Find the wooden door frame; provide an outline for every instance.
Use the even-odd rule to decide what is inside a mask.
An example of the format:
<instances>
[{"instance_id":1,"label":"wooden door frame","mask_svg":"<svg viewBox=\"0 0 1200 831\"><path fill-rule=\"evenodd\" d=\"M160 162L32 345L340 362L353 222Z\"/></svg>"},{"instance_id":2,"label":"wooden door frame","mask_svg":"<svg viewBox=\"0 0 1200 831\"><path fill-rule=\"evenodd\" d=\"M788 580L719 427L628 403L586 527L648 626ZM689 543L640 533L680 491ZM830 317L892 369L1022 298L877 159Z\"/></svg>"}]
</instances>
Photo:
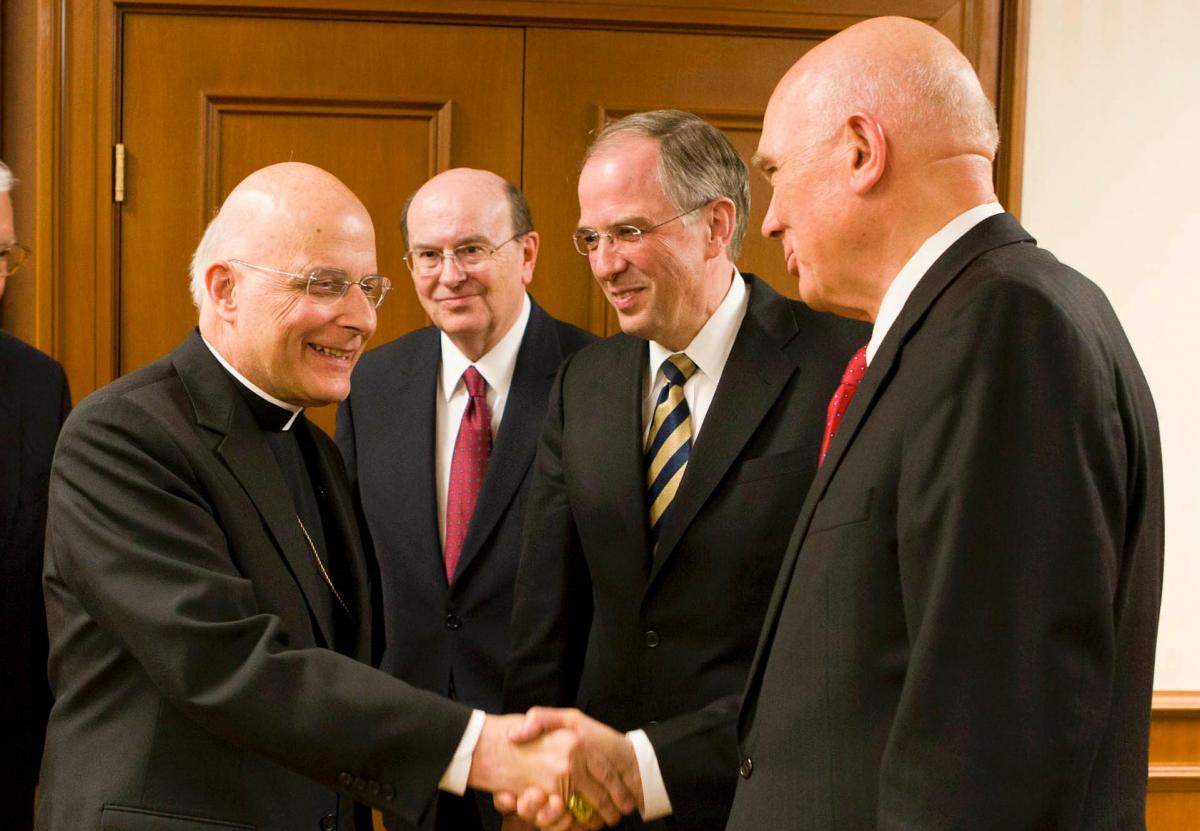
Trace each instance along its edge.
<instances>
[{"instance_id":1,"label":"wooden door frame","mask_svg":"<svg viewBox=\"0 0 1200 831\"><path fill-rule=\"evenodd\" d=\"M669 0L617 6L585 0L540 1L465 0L450 14L440 0L69 0L43 0L7 0L19 13L6 19L5 44L19 46L21 60L10 59L19 87L33 90L33 131L5 128L3 150L25 170L34 169L33 186L13 194L19 214L39 254L34 265L35 298L34 323L18 333L63 361L78 395L113 380L119 368L117 349L119 211L112 199L112 145L119 141L121 33L124 15L137 13L202 14L215 6L224 15L583 28L616 30L784 37L827 37L864 17L810 12L820 1L725 0L721 7L688 8L684 0ZM965 50L995 91L1001 122L1002 149L997 165L997 193L1008 209L1019 213L1029 0L962 0L961 23Z\"/></svg>"}]
</instances>

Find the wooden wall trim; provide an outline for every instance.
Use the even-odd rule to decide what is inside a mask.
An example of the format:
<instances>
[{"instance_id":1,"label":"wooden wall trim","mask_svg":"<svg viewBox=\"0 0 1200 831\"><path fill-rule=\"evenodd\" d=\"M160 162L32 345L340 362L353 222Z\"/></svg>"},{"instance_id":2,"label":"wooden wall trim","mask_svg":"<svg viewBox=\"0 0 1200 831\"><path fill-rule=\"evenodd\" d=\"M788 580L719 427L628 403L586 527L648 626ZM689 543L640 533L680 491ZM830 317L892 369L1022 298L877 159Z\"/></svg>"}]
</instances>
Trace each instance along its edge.
<instances>
[{"instance_id":1,"label":"wooden wall trim","mask_svg":"<svg viewBox=\"0 0 1200 831\"><path fill-rule=\"evenodd\" d=\"M1195 799L1200 803L1200 691L1162 691L1154 693L1152 707L1150 762L1148 774L1148 797L1153 802L1157 793L1196 794Z\"/></svg>"},{"instance_id":2,"label":"wooden wall trim","mask_svg":"<svg viewBox=\"0 0 1200 831\"><path fill-rule=\"evenodd\" d=\"M1007 210L1019 218L1021 210L1024 152L1028 50L1029 38L1030 0L1004 0L1002 7L997 106L1002 144L1007 143L1006 152L999 153L995 174L997 195Z\"/></svg>"},{"instance_id":3,"label":"wooden wall trim","mask_svg":"<svg viewBox=\"0 0 1200 831\"><path fill-rule=\"evenodd\" d=\"M830 13L816 10L823 4L812 0L726 0L709 6L697 6L690 0L661 0L657 2L615 3L585 0L461 0L450 7L442 0L242 0L223 4L212 0L116 0L117 6L144 11L219 13L279 16L353 18L372 20L465 23L488 25L562 25L567 27L746 35L824 37L880 12L872 0L859 0L856 13ZM932 23L937 13L919 14L939 4L913 0L914 16Z\"/></svg>"}]
</instances>

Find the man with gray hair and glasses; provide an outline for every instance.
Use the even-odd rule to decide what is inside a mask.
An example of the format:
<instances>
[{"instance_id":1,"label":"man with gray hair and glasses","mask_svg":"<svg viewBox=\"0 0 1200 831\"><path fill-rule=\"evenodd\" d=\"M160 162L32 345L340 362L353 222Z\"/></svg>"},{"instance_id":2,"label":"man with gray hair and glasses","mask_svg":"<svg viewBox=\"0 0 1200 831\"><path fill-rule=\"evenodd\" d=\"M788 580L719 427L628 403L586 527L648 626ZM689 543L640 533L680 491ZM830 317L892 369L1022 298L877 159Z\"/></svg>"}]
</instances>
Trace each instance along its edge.
<instances>
[{"instance_id":1,"label":"man with gray hair and glasses","mask_svg":"<svg viewBox=\"0 0 1200 831\"><path fill-rule=\"evenodd\" d=\"M568 357L550 397L549 415L535 467L514 607L512 648L505 686L505 710L547 705L579 710L535 710L524 725L524 735L567 724L605 751L637 786L640 816L626 820L630 825L716 831L724 827L738 772L733 720L771 590L803 495L817 468L828 390L837 383L844 360L867 335L858 325L815 312L774 292L766 283L734 266L749 217L748 169L724 134L691 113L665 110L632 115L605 128L588 150L578 184L580 218L573 242L615 310L623 332ZM590 807L577 795L525 793L497 801L543 823L567 810L581 819Z\"/></svg>"},{"instance_id":2,"label":"man with gray hair and glasses","mask_svg":"<svg viewBox=\"0 0 1200 831\"><path fill-rule=\"evenodd\" d=\"M363 804L416 822L431 809L437 791L572 787L599 801L598 816L612 823L635 805L631 793L567 730L546 736L536 745L513 747L506 736L522 719L498 717L413 687L367 665L375 658L372 564L362 541L346 474L334 442L306 421L302 409L345 399L356 360L376 328L376 310L391 284L377 273L374 227L364 205L334 176L310 165L286 162L256 171L234 188L196 250L192 276L200 323L174 352L87 397L64 426L51 475L44 584L51 644L50 679L57 697L48 724L38 828L47 831L102 829L230 829L356 831L370 826Z\"/></svg>"},{"instance_id":3,"label":"man with gray hair and glasses","mask_svg":"<svg viewBox=\"0 0 1200 831\"><path fill-rule=\"evenodd\" d=\"M0 563L0 653L4 658L8 678L0 688L0 734L5 738L8 773L0 779L0 803L10 807L8 825L20 831L32 829L35 794L47 715L51 699L46 677L46 624L41 588L42 554L46 514L46 484L56 439L71 405L66 375L57 361L5 332L0 332ZM16 241L13 208L10 193L16 181L7 166L0 161L0 299L4 295L8 279L19 272L29 251Z\"/></svg>"}]
</instances>

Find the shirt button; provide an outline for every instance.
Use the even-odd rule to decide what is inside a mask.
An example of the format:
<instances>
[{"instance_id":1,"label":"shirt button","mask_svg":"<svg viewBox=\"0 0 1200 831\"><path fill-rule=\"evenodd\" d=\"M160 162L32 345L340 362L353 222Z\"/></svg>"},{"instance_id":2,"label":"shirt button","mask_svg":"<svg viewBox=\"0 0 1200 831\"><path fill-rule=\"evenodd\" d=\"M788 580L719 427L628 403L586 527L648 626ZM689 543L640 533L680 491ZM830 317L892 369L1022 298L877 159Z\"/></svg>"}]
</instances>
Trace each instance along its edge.
<instances>
[{"instance_id":1,"label":"shirt button","mask_svg":"<svg viewBox=\"0 0 1200 831\"><path fill-rule=\"evenodd\" d=\"M644 635L644 641L647 647L652 648L652 649L658 647L661 641L658 631L652 630L647 630Z\"/></svg>"},{"instance_id":2,"label":"shirt button","mask_svg":"<svg viewBox=\"0 0 1200 831\"><path fill-rule=\"evenodd\" d=\"M382 785L381 792L383 799L390 802L394 800L396 794L395 789L392 785L386 783Z\"/></svg>"},{"instance_id":3,"label":"shirt button","mask_svg":"<svg viewBox=\"0 0 1200 831\"><path fill-rule=\"evenodd\" d=\"M741 762L739 766L739 775L744 779L749 779L753 772L754 765L751 757L746 757Z\"/></svg>"},{"instance_id":4,"label":"shirt button","mask_svg":"<svg viewBox=\"0 0 1200 831\"><path fill-rule=\"evenodd\" d=\"M338 780L341 785L348 787L352 784L353 778L351 774L347 772L341 772L338 777Z\"/></svg>"},{"instance_id":5,"label":"shirt button","mask_svg":"<svg viewBox=\"0 0 1200 831\"><path fill-rule=\"evenodd\" d=\"M337 827L337 822L334 813L330 813L321 818L319 826L322 831L336 831Z\"/></svg>"},{"instance_id":6,"label":"shirt button","mask_svg":"<svg viewBox=\"0 0 1200 831\"><path fill-rule=\"evenodd\" d=\"M459 631L462 627L462 621L460 617L453 613L448 613L445 618L445 622L446 628L452 631Z\"/></svg>"},{"instance_id":7,"label":"shirt button","mask_svg":"<svg viewBox=\"0 0 1200 831\"><path fill-rule=\"evenodd\" d=\"M379 795L380 791L380 783L375 780L369 780L368 785L368 790L371 795L375 796Z\"/></svg>"},{"instance_id":8,"label":"shirt button","mask_svg":"<svg viewBox=\"0 0 1200 831\"><path fill-rule=\"evenodd\" d=\"M366 783L364 779L360 778L355 778L353 785L355 789L360 791L365 789Z\"/></svg>"}]
</instances>

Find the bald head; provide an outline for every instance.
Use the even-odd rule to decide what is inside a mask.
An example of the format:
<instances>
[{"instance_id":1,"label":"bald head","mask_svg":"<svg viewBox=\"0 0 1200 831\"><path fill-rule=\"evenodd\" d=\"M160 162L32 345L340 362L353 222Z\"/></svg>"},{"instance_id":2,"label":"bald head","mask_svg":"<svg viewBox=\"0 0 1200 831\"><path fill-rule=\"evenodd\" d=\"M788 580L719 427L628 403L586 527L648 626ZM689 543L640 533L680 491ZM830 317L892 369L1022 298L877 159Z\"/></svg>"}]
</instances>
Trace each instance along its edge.
<instances>
[{"instance_id":1,"label":"bald head","mask_svg":"<svg viewBox=\"0 0 1200 831\"><path fill-rule=\"evenodd\" d=\"M880 122L888 139L904 155L923 160L969 154L993 160L999 136L994 112L969 61L947 37L924 23L901 17L880 17L854 25L812 49L791 68L779 84L771 102L806 120L810 129L832 136L853 112L868 112Z\"/></svg>"},{"instance_id":2,"label":"bald head","mask_svg":"<svg viewBox=\"0 0 1200 831\"><path fill-rule=\"evenodd\" d=\"M418 199L431 198L441 198L474 192L487 194L490 201L497 206L506 205L514 234L534 229L531 212L523 193L509 181L491 171L463 167L447 170L431 178L406 200L401 213L401 229L406 242L411 246L408 218L413 205Z\"/></svg>"},{"instance_id":3,"label":"bald head","mask_svg":"<svg viewBox=\"0 0 1200 831\"><path fill-rule=\"evenodd\" d=\"M781 240L789 270L798 277L800 296L813 307L856 318L874 321L882 296L901 267L929 237L966 210L994 200L991 165L999 139L994 113L969 62L947 38L922 22L887 16L858 23L810 50L783 77L768 103L755 164L771 180L773 195L763 225L764 235Z\"/></svg>"},{"instance_id":4,"label":"bald head","mask_svg":"<svg viewBox=\"0 0 1200 831\"><path fill-rule=\"evenodd\" d=\"M267 166L249 175L234 188L207 229L192 259L191 290L195 304L201 307L205 292L205 273L213 263L232 258L277 263L284 259L294 259L310 243L320 243L321 238L362 240L374 248L374 231L368 212L359 199L338 179L328 172L309 164L290 162Z\"/></svg>"}]
</instances>

